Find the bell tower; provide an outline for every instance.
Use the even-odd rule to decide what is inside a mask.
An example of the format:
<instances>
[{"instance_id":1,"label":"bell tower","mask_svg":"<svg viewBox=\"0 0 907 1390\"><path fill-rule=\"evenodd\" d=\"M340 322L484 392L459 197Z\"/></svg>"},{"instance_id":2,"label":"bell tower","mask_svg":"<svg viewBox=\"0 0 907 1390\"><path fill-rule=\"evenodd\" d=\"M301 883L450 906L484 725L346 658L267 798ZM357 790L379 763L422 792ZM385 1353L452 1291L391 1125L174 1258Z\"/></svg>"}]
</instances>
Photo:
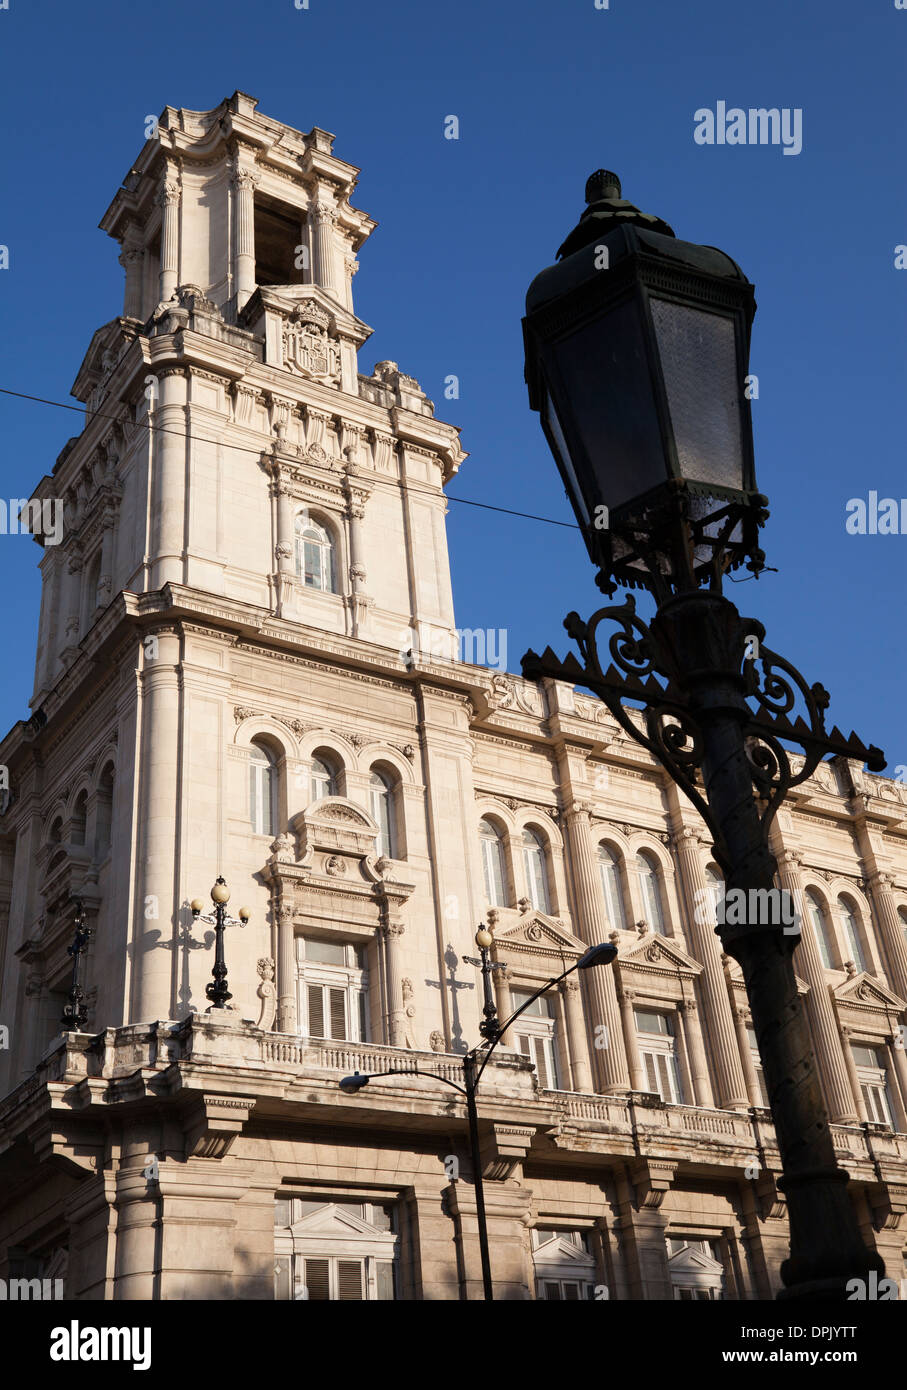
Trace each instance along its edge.
<instances>
[{"instance_id":1,"label":"bell tower","mask_svg":"<svg viewBox=\"0 0 907 1390\"><path fill-rule=\"evenodd\" d=\"M256 915L234 967L240 992L257 993L256 960L276 961L281 998L294 989L292 930L280 950L276 938L281 874L266 868L274 835L296 825L310 798L318 730L325 731L335 794L361 806L365 836L390 841L369 813L374 762L359 751L374 742L401 826L407 796L412 828L396 837L414 865L428 856L417 764L416 705L390 688L413 678L408 646L436 653L455 642L443 489L464 458L456 428L437 420L426 393L392 361L360 373L357 354L372 332L354 311L352 285L358 254L376 224L351 202L359 171L333 154L334 137L317 127L304 134L258 112L256 100L238 91L210 112L166 107L99 224L118 243L124 275L123 311L95 332L72 389L86 408L84 430L69 441L33 496L62 506L62 535L41 535L42 600L32 717L10 731L0 753L13 781L1 848L12 899L3 968L3 997L16 1001L12 1048L0 1054L11 1080L27 1075L55 1033L68 989L77 909L95 933L85 964L89 1030L184 1016L203 996L209 951L194 954L187 905L221 869L244 883ZM432 915L428 870L398 875ZM371 868L364 891L380 904L404 899ZM267 772L270 804L250 818L250 786ZM367 705L375 716L368 740L361 730ZM355 712L348 692L369 698Z\"/></svg>"}]
</instances>

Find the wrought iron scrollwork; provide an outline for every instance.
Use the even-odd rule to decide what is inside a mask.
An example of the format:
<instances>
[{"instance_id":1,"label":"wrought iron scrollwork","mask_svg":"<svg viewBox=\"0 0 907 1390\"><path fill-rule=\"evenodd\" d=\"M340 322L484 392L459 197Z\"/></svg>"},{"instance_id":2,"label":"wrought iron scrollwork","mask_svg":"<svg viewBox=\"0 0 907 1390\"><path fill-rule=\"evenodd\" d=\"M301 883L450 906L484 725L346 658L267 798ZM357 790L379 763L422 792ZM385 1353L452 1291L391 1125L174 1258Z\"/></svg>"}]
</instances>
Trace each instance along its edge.
<instances>
[{"instance_id":1,"label":"wrought iron scrollwork","mask_svg":"<svg viewBox=\"0 0 907 1390\"><path fill-rule=\"evenodd\" d=\"M624 731L651 754L681 787L712 832L717 859L723 861L721 828L715 821L704 793L701 772L704 750L704 726L701 712L693 707L684 685L684 676L650 627L638 615L632 594L622 604L600 609L586 623L573 611L563 624L580 649L582 664L570 653L562 662L548 646L541 657L531 650L523 659L523 675L530 680L547 677L588 688L600 697ZM751 717L740 719L750 771L760 806L760 817L765 835L778 806L790 789L809 778L822 758L829 754L857 760L878 772L886 765L879 748L865 745L853 732L847 739L836 726L827 733L824 720L830 697L821 683L810 686L792 664L762 643L764 625L752 619L738 619L742 660L737 680ZM605 621L618 624L607 640L608 664L604 669L599 651L599 629ZM797 744L805 756L801 767L795 767L785 743ZM755 637L759 647L750 654L745 643ZM792 717L799 703L805 712ZM626 702L635 702L643 708L637 711Z\"/></svg>"}]
</instances>

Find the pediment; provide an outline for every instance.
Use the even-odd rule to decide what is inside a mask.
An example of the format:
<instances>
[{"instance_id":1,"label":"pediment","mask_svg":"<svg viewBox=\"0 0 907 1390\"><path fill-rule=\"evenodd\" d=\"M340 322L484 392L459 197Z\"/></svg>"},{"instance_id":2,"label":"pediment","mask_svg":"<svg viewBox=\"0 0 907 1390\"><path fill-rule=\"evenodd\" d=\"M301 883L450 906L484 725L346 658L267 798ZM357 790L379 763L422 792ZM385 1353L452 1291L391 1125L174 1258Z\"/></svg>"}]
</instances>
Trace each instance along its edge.
<instances>
[{"instance_id":1,"label":"pediment","mask_svg":"<svg viewBox=\"0 0 907 1390\"><path fill-rule=\"evenodd\" d=\"M367 324L340 304L320 287L312 284L288 284L259 287L244 307L241 316L241 324L252 328L263 312L276 312L285 317L305 315L308 310L312 311L313 320L323 324L329 336L351 339L359 348L374 332Z\"/></svg>"},{"instance_id":2,"label":"pediment","mask_svg":"<svg viewBox=\"0 0 907 1390\"><path fill-rule=\"evenodd\" d=\"M349 1238L353 1236L366 1236L372 1239L383 1234L373 1225L349 1212L341 1210L334 1204L329 1204L324 1207L303 1217L290 1228L294 1236L331 1236L339 1238Z\"/></svg>"},{"instance_id":3,"label":"pediment","mask_svg":"<svg viewBox=\"0 0 907 1390\"><path fill-rule=\"evenodd\" d=\"M561 1237L555 1237L534 1248L533 1259L538 1264L544 1264L573 1265L584 1268L593 1268L595 1262L592 1256L569 1241Z\"/></svg>"},{"instance_id":4,"label":"pediment","mask_svg":"<svg viewBox=\"0 0 907 1390\"><path fill-rule=\"evenodd\" d=\"M711 1256L692 1247L688 1246L669 1258L668 1262L672 1277L678 1273L704 1275L719 1277L723 1276L723 1266Z\"/></svg>"},{"instance_id":5,"label":"pediment","mask_svg":"<svg viewBox=\"0 0 907 1390\"><path fill-rule=\"evenodd\" d=\"M361 807L344 797L333 796L318 800L292 818L291 827L299 839L300 857L308 857L312 852L320 850L348 854L359 858L374 854L379 828L376 823Z\"/></svg>"},{"instance_id":6,"label":"pediment","mask_svg":"<svg viewBox=\"0 0 907 1390\"><path fill-rule=\"evenodd\" d=\"M638 968L659 970L663 969L678 970L682 973L698 976L704 968L702 964L687 955L676 943L673 939L650 931L627 951L622 951L619 958L621 967L634 966Z\"/></svg>"},{"instance_id":7,"label":"pediment","mask_svg":"<svg viewBox=\"0 0 907 1390\"><path fill-rule=\"evenodd\" d=\"M582 955L587 949L586 945L565 928L560 920L538 911L527 914L512 926L495 932L495 945L499 954L503 946L537 954Z\"/></svg>"},{"instance_id":8,"label":"pediment","mask_svg":"<svg viewBox=\"0 0 907 1390\"><path fill-rule=\"evenodd\" d=\"M84 403L98 384L107 376L118 358L126 341L119 319L115 318L95 331L81 364L71 391L72 396Z\"/></svg>"},{"instance_id":9,"label":"pediment","mask_svg":"<svg viewBox=\"0 0 907 1390\"><path fill-rule=\"evenodd\" d=\"M901 999L886 986L866 972L862 972L854 977L846 980L836 987L833 992L836 999L841 1002L856 1006L883 1008L899 1013L907 1007L907 1002Z\"/></svg>"}]
</instances>

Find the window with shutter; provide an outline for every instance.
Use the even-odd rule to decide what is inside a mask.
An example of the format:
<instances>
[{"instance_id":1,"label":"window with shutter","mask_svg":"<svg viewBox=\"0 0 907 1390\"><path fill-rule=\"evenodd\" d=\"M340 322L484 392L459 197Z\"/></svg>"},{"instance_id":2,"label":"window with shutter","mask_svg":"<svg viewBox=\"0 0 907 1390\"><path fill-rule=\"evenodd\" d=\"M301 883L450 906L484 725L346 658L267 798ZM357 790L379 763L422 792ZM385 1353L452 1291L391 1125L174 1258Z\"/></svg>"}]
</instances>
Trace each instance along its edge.
<instances>
[{"instance_id":1,"label":"window with shutter","mask_svg":"<svg viewBox=\"0 0 907 1390\"><path fill-rule=\"evenodd\" d=\"M307 988L308 1006L308 1035L315 1038L325 1038L323 995L323 987L311 985Z\"/></svg>"},{"instance_id":2,"label":"window with shutter","mask_svg":"<svg viewBox=\"0 0 907 1390\"><path fill-rule=\"evenodd\" d=\"M339 1301L363 1301L363 1269L361 1261L356 1260L338 1259L337 1297Z\"/></svg>"},{"instance_id":3,"label":"window with shutter","mask_svg":"<svg viewBox=\"0 0 907 1390\"><path fill-rule=\"evenodd\" d=\"M637 1010L635 1014L640 1055L645 1071L648 1089L657 1093L665 1103L682 1103L683 1097L678 1066L675 1041L669 1016L655 1011Z\"/></svg>"},{"instance_id":4,"label":"window with shutter","mask_svg":"<svg viewBox=\"0 0 907 1390\"><path fill-rule=\"evenodd\" d=\"M344 1041L347 1037L346 1020L346 996L343 990L332 988L329 991L330 1001L331 1038Z\"/></svg>"},{"instance_id":5,"label":"window with shutter","mask_svg":"<svg viewBox=\"0 0 907 1390\"><path fill-rule=\"evenodd\" d=\"M305 1279L304 1296L311 1301L330 1301L330 1263L329 1259L307 1258L304 1262Z\"/></svg>"}]
</instances>

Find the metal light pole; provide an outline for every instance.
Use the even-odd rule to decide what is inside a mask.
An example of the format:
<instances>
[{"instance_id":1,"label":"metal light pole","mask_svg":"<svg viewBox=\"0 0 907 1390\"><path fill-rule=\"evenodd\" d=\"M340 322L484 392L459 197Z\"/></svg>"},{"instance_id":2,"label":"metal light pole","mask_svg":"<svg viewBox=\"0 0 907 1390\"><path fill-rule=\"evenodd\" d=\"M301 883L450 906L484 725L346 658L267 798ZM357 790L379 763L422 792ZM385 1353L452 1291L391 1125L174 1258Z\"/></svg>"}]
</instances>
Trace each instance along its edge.
<instances>
[{"instance_id":1,"label":"metal light pole","mask_svg":"<svg viewBox=\"0 0 907 1390\"><path fill-rule=\"evenodd\" d=\"M659 606L648 627L636 614L634 598L597 612L587 624L572 612L564 622L583 659L527 652L522 669L528 679L548 677L589 688L602 699L626 733L650 752L693 803L711 832L728 894L741 889L746 909L716 929L724 949L742 968L776 1129L789 1214L791 1254L781 1267L783 1298L844 1298L846 1281L884 1270L882 1259L865 1247L835 1152L791 959L800 929L790 930L768 838L771 821L788 790L807 779L827 753L885 767L882 752L824 725L829 694L764 645L764 626L742 616L722 592L723 575L744 563L756 577L765 567L757 535L767 516L767 499L756 491L748 385L749 335L755 308L752 285L724 252L678 241L669 226L623 200L617 176L601 170L587 181L587 209L561 249L561 263L542 272L529 289L524 325L530 404L538 410L604 593L612 596L619 585L648 589ZM598 652L598 628L606 620L619 626L607 636L607 656ZM804 762L795 768L785 743L801 748Z\"/></svg>"},{"instance_id":2,"label":"metal light pole","mask_svg":"<svg viewBox=\"0 0 907 1390\"><path fill-rule=\"evenodd\" d=\"M76 900L75 931L73 942L66 952L73 957L73 967L71 985L68 996L68 1001L61 1016L61 1023L64 1031L80 1031L87 1021L88 1013L83 1001L84 993L81 982L81 968L82 958L94 933L94 928L86 924L82 900Z\"/></svg>"},{"instance_id":3,"label":"metal light pole","mask_svg":"<svg viewBox=\"0 0 907 1390\"><path fill-rule=\"evenodd\" d=\"M499 1022L489 983L494 966L490 961L489 951L493 941L492 932L480 925L475 938L480 950L481 962L472 962L472 958L463 957L471 963L481 964L485 995L483 1019L478 1028L486 1041L469 1050L463 1058L463 1085L435 1072L421 1070L415 1065L389 1069L380 1073L355 1073L342 1079L338 1084L345 1094L357 1094L370 1080L397 1075L419 1075L440 1080L465 1096L471 1157L473 1167L478 1235L480 1250L484 1300L494 1301L480 1145L476 1097L481 1076L499 1040L515 1019L540 996L576 970L611 964L617 955L617 948L611 942L590 947L578 961L557 977L546 982L529 997L503 1024Z\"/></svg>"},{"instance_id":4,"label":"metal light pole","mask_svg":"<svg viewBox=\"0 0 907 1390\"><path fill-rule=\"evenodd\" d=\"M210 891L214 907L214 913L203 913L204 903L199 899L194 899L190 905L194 921L199 920L215 926L215 960L212 970L213 980L206 985L206 996L212 1001L206 1012L216 1009L226 1009L232 996L227 983L227 969L224 952L224 930L227 925L245 926L251 915L249 909L240 907L238 918L229 917L226 910L230 895L223 877L219 875Z\"/></svg>"}]
</instances>

